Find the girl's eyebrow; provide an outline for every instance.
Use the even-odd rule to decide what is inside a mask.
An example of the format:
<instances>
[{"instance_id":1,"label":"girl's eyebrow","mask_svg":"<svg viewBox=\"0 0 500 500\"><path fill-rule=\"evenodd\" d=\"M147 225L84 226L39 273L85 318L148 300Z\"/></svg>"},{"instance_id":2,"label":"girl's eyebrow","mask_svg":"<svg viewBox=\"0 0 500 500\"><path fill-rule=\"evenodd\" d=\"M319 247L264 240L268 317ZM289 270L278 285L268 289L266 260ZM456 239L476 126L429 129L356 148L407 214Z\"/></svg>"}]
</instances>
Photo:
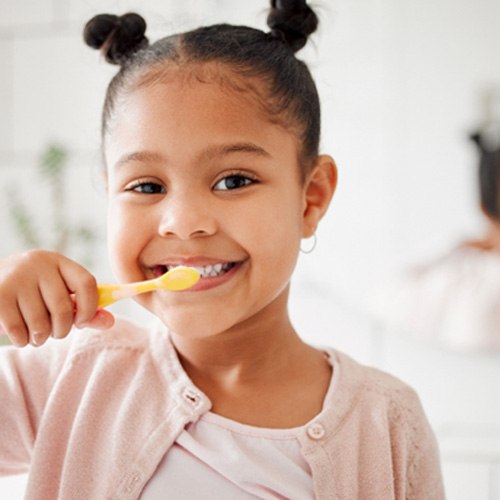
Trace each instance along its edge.
<instances>
[{"instance_id":1,"label":"girl's eyebrow","mask_svg":"<svg viewBox=\"0 0 500 500\"><path fill-rule=\"evenodd\" d=\"M228 155L234 153L247 153L259 156L270 158L271 154L263 148L251 142L239 142L235 143L225 144L210 146L199 155L206 158L215 158Z\"/></svg>"},{"instance_id":2,"label":"girl's eyebrow","mask_svg":"<svg viewBox=\"0 0 500 500\"><path fill-rule=\"evenodd\" d=\"M114 168L118 168L128 163L138 162L153 163L157 163L164 162L165 158L161 154L150 151L144 150L142 151L138 151L122 155L117 161L114 166Z\"/></svg>"},{"instance_id":3,"label":"girl's eyebrow","mask_svg":"<svg viewBox=\"0 0 500 500\"><path fill-rule=\"evenodd\" d=\"M220 144L210 146L201 152L199 157L205 159L212 159L236 153L246 153L267 158L271 158L271 154L263 148L251 142L236 142L238 143ZM113 167L118 168L125 164L133 162L154 163L167 163L167 159L162 155L153 151L143 150L122 155Z\"/></svg>"}]
</instances>

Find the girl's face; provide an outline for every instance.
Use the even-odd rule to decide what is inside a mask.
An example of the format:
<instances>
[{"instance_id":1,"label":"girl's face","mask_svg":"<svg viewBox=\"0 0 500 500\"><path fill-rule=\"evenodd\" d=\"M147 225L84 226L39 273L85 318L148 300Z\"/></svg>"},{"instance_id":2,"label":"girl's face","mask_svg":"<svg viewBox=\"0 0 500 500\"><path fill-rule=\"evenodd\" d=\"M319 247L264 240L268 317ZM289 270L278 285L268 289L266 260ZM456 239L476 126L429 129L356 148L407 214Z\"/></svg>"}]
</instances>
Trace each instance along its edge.
<instances>
[{"instance_id":1,"label":"girl's face","mask_svg":"<svg viewBox=\"0 0 500 500\"><path fill-rule=\"evenodd\" d=\"M190 290L181 292L161 291L138 296L137 301L156 315L179 336L204 337L232 329L250 320L276 313L276 303L285 308L288 283L296 262L300 240L311 228L304 222L305 200L304 187L299 180L298 151L295 135L263 117L256 102L247 94L229 90L218 83L201 83L193 79L174 78L170 81L141 87L121 98L105 143L109 195L108 222L110 259L118 279L124 282L155 278L172 266L183 265L203 268L203 278Z\"/></svg>"}]
</instances>

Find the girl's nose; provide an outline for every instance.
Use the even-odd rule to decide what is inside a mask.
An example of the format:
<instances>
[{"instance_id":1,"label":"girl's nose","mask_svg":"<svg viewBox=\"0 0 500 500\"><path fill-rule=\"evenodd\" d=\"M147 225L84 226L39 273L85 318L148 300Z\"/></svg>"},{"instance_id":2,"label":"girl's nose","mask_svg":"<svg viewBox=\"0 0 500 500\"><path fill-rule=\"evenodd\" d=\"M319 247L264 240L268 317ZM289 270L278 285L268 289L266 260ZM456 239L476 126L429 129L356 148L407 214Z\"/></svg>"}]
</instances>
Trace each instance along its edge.
<instances>
[{"instance_id":1,"label":"girl's nose","mask_svg":"<svg viewBox=\"0 0 500 500\"><path fill-rule=\"evenodd\" d=\"M175 236L181 239L186 240L192 238L213 235L217 229L216 219L209 207L205 204L197 202L192 198L187 197L182 200L169 200L169 203L163 207L163 211L159 226L159 234L164 237L171 236Z\"/></svg>"}]
</instances>

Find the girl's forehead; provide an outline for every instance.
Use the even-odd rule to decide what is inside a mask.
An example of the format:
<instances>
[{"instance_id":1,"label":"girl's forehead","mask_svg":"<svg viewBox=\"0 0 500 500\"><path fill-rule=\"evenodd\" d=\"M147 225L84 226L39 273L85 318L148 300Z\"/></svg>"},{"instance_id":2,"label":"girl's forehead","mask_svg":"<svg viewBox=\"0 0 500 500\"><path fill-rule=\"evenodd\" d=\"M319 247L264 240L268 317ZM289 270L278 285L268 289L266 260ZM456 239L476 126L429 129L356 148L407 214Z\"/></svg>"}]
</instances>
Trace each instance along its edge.
<instances>
[{"instance_id":1,"label":"girl's forehead","mask_svg":"<svg viewBox=\"0 0 500 500\"><path fill-rule=\"evenodd\" d=\"M130 87L129 91L151 88L159 84L172 84L177 87L183 88L186 92L198 90L198 85L216 86L223 95L227 96L228 102L235 102L244 107L247 106L255 112L259 113L262 118L297 133L295 121L290 115L279 108L279 98L274 95L267 79L262 76L257 76L250 71L243 68L236 68L230 64L219 61L200 62L196 61L183 62L175 61L167 61L152 67L137 76Z\"/></svg>"},{"instance_id":2,"label":"girl's forehead","mask_svg":"<svg viewBox=\"0 0 500 500\"><path fill-rule=\"evenodd\" d=\"M190 145L184 152L191 155L198 149L203 149L209 143L245 142L258 144L267 149L272 148L277 144L293 144L293 150L297 149L296 135L290 130L276 123L258 103L259 99L251 87L235 87L234 81L229 83L226 76L221 79L221 71L214 73L202 67L202 71L181 68L167 73L163 73L162 78L150 78L121 96L116 108L105 138L104 147L107 159L123 153L123 149L137 148L152 150L163 149L173 151L182 151L182 145ZM274 146L267 143L273 142Z\"/></svg>"},{"instance_id":3,"label":"girl's forehead","mask_svg":"<svg viewBox=\"0 0 500 500\"><path fill-rule=\"evenodd\" d=\"M177 100L181 94L183 99L199 99L201 95L206 94L208 100L217 99L225 108L232 107L240 114L250 114L256 118L282 127L296 136L298 132L292 119L283 112L277 112L276 104L265 80L256 76L243 74L228 64L216 61L206 62L185 62L169 61L144 70L135 76L122 91L115 102L114 110L111 115L106 128L106 135L110 135L132 106L153 106L166 96L175 95Z\"/></svg>"},{"instance_id":4,"label":"girl's forehead","mask_svg":"<svg viewBox=\"0 0 500 500\"><path fill-rule=\"evenodd\" d=\"M212 136L223 133L242 137L274 136L275 132L282 138L292 142L297 153L301 150L300 141L300 132L283 112L277 114L273 109L273 104L266 87L266 82L256 77L242 75L226 64L212 62L208 63L169 64L154 68L140 75L117 99L114 111L108 120L104 143L105 156L109 159L110 147L143 141L150 142L159 134L164 134L160 137L185 135L199 132L201 126L210 131Z\"/></svg>"},{"instance_id":5,"label":"girl's forehead","mask_svg":"<svg viewBox=\"0 0 500 500\"><path fill-rule=\"evenodd\" d=\"M257 100L253 92L243 91L236 91L216 81L200 81L194 78L185 79L183 76L159 80L139 86L127 93L123 94L117 103L108 131L108 135L125 126L135 128L143 123L156 123L160 120L180 125L204 122L205 124L231 121L237 123L245 117L247 122L257 123L270 122L267 113L257 104Z\"/></svg>"}]
</instances>

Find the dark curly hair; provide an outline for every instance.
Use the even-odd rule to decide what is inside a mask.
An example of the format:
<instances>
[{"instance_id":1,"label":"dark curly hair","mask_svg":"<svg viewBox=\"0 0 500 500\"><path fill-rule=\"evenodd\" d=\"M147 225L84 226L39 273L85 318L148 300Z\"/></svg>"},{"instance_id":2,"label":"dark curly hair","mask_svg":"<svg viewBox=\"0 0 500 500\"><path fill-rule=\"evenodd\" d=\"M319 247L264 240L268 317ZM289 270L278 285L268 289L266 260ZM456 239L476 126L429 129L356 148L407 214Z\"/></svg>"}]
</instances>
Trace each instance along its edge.
<instances>
[{"instance_id":1,"label":"dark curly hair","mask_svg":"<svg viewBox=\"0 0 500 500\"><path fill-rule=\"evenodd\" d=\"M491 218L500 222L500 146L492 147L488 143L481 132L472 133L470 137L477 147L479 152L479 160L478 169L480 202L485 213Z\"/></svg>"},{"instance_id":2,"label":"dark curly hair","mask_svg":"<svg viewBox=\"0 0 500 500\"><path fill-rule=\"evenodd\" d=\"M318 155L320 130L320 105L316 86L305 63L295 57L295 53L305 45L309 35L317 29L318 18L304 0L271 0L271 8L266 21L270 29L268 33L250 27L219 24L165 37L150 45L145 35L146 23L142 17L134 13L118 16L107 14L97 15L86 24L84 31L84 40L92 48L100 49L108 62L120 65L120 69L108 86L102 116L102 136L105 137L117 98L122 93L156 79L161 79L170 66L197 63L219 62L228 66L235 74L257 79L265 85L265 96L257 95L269 119L297 130L302 145L299 155L302 178L304 178L312 161ZM235 86L242 83L232 82Z\"/></svg>"}]
</instances>

